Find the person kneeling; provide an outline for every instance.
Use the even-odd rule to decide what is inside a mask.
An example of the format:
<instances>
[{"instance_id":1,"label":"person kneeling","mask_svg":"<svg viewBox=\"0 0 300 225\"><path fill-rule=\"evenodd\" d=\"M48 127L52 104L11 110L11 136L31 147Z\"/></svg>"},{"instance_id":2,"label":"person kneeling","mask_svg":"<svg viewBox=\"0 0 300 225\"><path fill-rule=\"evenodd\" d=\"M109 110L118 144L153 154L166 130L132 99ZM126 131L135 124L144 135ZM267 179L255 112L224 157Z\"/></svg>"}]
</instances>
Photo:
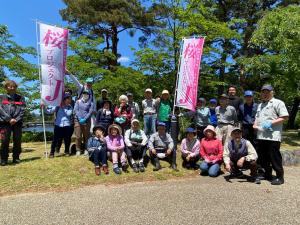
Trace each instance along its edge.
<instances>
[{"instance_id":1,"label":"person kneeling","mask_svg":"<svg viewBox=\"0 0 300 225\"><path fill-rule=\"evenodd\" d=\"M212 125L208 125L204 130L203 134L204 133L205 137L202 139L200 147L200 153L201 157L205 160L200 164L201 175L207 174L207 172L210 177L216 177L219 175L220 169L220 164L222 163L223 153L223 149L222 142L216 138L216 134L215 129Z\"/></svg>"},{"instance_id":2,"label":"person kneeling","mask_svg":"<svg viewBox=\"0 0 300 225\"><path fill-rule=\"evenodd\" d=\"M232 140L229 141L225 144L224 149L223 158L225 165L226 170L231 173L231 177L241 177L244 175L240 169L250 169L251 182L253 180L256 184L260 184L260 180L257 176L257 164L256 162L257 158L257 154L252 144L247 140L242 137L242 130L239 128L234 128L231 133Z\"/></svg>"},{"instance_id":3,"label":"person kneeling","mask_svg":"<svg viewBox=\"0 0 300 225\"><path fill-rule=\"evenodd\" d=\"M155 167L152 171L157 171L161 169L160 162L159 164L159 159L164 159L166 158L171 164L172 169L176 171L177 171L176 158L176 152L174 148L174 143L170 135L171 134L166 133L166 124L162 122L159 122L157 126L158 132L152 134L149 140L149 146L150 152L149 150L151 160L155 162Z\"/></svg>"},{"instance_id":4,"label":"person kneeling","mask_svg":"<svg viewBox=\"0 0 300 225\"><path fill-rule=\"evenodd\" d=\"M111 156L113 164L113 171L117 174L121 174L122 172L119 167L118 163L120 158L120 160L122 165L122 169L124 172L128 172L127 169L128 167L127 162L126 155L124 151L125 146L122 134L122 130L121 127L116 124L113 124L109 126L108 131L108 136L106 136L107 149Z\"/></svg>"},{"instance_id":5,"label":"person kneeling","mask_svg":"<svg viewBox=\"0 0 300 225\"><path fill-rule=\"evenodd\" d=\"M183 139L181 143L181 148L183 163L183 167L187 168L188 169L195 168L193 169L198 169L197 164L198 159L199 161L199 155L200 143L198 139L197 138L197 131L193 128L187 128L186 131L186 138Z\"/></svg>"},{"instance_id":6,"label":"person kneeling","mask_svg":"<svg viewBox=\"0 0 300 225\"><path fill-rule=\"evenodd\" d=\"M89 138L88 141L87 145L87 149L90 161L94 162L95 168L95 173L98 177L101 174L100 165L102 165L102 168L105 174L109 174L107 163L107 152L106 141L104 137L105 129L105 128L100 125L94 126L93 133L94 136Z\"/></svg>"},{"instance_id":7,"label":"person kneeling","mask_svg":"<svg viewBox=\"0 0 300 225\"><path fill-rule=\"evenodd\" d=\"M140 172L144 172L145 170L143 161L146 153L146 145L148 140L143 130L140 129L140 127L139 120L135 119L131 121L131 129L127 130L125 133L125 142L126 146L125 151L129 161L131 162L133 170L137 173L140 171ZM138 161L138 166L135 160L136 158Z\"/></svg>"}]
</instances>

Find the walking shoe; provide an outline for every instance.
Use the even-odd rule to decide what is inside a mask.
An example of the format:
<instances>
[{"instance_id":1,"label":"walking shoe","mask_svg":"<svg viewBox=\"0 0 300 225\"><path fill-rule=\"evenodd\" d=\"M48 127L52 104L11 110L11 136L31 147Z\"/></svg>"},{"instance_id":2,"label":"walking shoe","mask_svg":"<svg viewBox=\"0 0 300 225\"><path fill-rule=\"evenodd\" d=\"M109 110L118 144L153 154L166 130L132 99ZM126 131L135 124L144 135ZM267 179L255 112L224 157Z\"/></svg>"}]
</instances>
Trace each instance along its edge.
<instances>
[{"instance_id":1,"label":"walking shoe","mask_svg":"<svg viewBox=\"0 0 300 225\"><path fill-rule=\"evenodd\" d=\"M104 173L107 175L109 174L108 166L103 166L102 168Z\"/></svg>"},{"instance_id":2,"label":"walking shoe","mask_svg":"<svg viewBox=\"0 0 300 225\"><path fill-rule=\"evenodd\" d=\"M80 156L81 155L81 151L79 150L76 151L76 156Z\"/></svg>"},{"instance_id":3,"label":"walking shoe","mask_svg":"<svg viewBox=\"0 0 300 225\"><path fill-rule=\"evenodd\" d=\"M122 171L126 173L129 171L126 169L128 169L128 165L127 164L123 164L122 167Z\"/></svg>"},{"instance_id":4,"label":"walking shoe","mask_svg":"<svg viewBox=\"0 0 300 225\"><path fill-rule=\"evenodd\" d=\"M179 170L178 171L176 163L172 163L171 167L174 171L178 172Z\"/></svg>"},{"instance_id":5,"label":"walking shoe","mask_svg":"<svg viewBox=\"0 0 300 225\"><path fill-rule=\"evenodd\" d=\"M19 158L14 158L13 161L14 164L18 164L22 162L21 161Z\"/></svg>"},{"instance_id":6,"label":"walking shoe","mask_svg":"<svg viewBox=\"0 0 300 225\"><path fill-rule=\"evenodd\" d=\"M134 172L137 173L139 172L139 170L135 162L134 164L133 162L132 167Z\"/></svg>"},{"instance_id":7,"label":"walking shoe","mask_svg":"<svg viewBox=\"0 0 300 225\"><path fill-rule=\"evenodd\" d=\"M271 185L279 185L284 184L284 179L282 178L276 178L271 181Z\"/></svg>"},{"instance_id":8,"label":"walking shoe","mask_svg":"<svg viewBox=\"0 0 300 225\"><path fill-rule=\"evenodd\" d=\"M157 171L161 169L161 166L159 162L157 164L156 162L155 168L154 166L153 171Z\"/></svg>"},{"instance_id":9,"label":"walking shoe","mask_svg":"<svg viewBox=\"0 0 300 225\"><path fill-rule=\"evenodd\" d=\"M118 175L120 175L122 173L119 167L114 167L116 168L113 168L114 173Z\"/></svg>"},{"instance_id":10,"label":"walking shoe","mask_svg":"<svg viewBox=\"0 0 300 225\"><path fill-rule=\"evenodd\" d=\"M101 171L99 166L96 166L95 169L95 173L98 177L101 173Z\"/></svg>"},{"instance_id":11,"label":"walking shoe","mask_svg":"<svg viewBox=\"0 0 300 225\"><path fill-rule=\"evenodd\" d=\"M60 148L56 147L55 146L55 151L56 153L60 153Z\"/></svg>"},{"instance_id":12,"label":"walking shoe","mask_svg":"<svg viewBox=\"0 0 300 225\"><path fill-rule=\"evenodd\" d=\"M252 177L248 178L248 181L252 182L256 184L261 184L261 181L259 177L257 176L250 176Z\"/></svg>"},{"instance_id":13,"label":"walking shoe","mask_svg":"<svg viewBox=\"0 0 300 225\"><path fill-rule=\"evenodd\" d=\"M88 156L88 151L86 149L84 152L84 156Z\"/></svg>"},{"instance_id":14,"label":"walking shoe","mask_svg":"<svg viewBox=\"0 0 300 225\"><path fill-rule=\"evenodd\" d=\"M243 172L239 170L235 171L230 173L231 178L232 177L240 178L244 176Z\"/></svg>"},{"instance_id":15,"label":"walking shoe","mask_svg":"<svg viewBox=\"0 0 300 225\"><path fill-rule=\"evenodd\" d=\"M1 164L0 165L2 166L6 166L7 165L7 161L5 160L1 160Z\"/></svg>"},{"instance_id":16,"label":"walking shoe","mask_svg":"<svg viewBox=\"0 0 300 225\"><path fill-rule=\"evenodd\" d=\"M50 153L49 156L49 158L54 158L54 153Z\"/></svg>"},{"instance_id":17,"label":"walking shoe","mask_svg":"<svg viewBox=\"0 0 300 225\"><path fill-rule=\"evenodd\" d=\"M139 164L139 168L140 172L145 172L145 168L143 163L141 161Z\"/></svg>"}]
</instances>

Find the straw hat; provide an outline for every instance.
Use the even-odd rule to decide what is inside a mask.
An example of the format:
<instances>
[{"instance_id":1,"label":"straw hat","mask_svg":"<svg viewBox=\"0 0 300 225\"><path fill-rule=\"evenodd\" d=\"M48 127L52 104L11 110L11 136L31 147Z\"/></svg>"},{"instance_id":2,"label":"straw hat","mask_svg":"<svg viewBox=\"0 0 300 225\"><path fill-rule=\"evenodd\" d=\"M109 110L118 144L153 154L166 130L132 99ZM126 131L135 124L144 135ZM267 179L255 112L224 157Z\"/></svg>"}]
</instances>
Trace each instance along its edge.
<instances>
[{"instance_id":1,"label":"straw hat","mask_svg":"<svg viewBox=\"0 0 300 225\"><path fill-rule=\"evenodd\" d=\"M120 126L116 124L113 124L109 126L108 130L108 134L111 134L111 130L112 128L116 128L118 131L119 135L122 135L122 130Z\"/></svg>"}]
</instances>

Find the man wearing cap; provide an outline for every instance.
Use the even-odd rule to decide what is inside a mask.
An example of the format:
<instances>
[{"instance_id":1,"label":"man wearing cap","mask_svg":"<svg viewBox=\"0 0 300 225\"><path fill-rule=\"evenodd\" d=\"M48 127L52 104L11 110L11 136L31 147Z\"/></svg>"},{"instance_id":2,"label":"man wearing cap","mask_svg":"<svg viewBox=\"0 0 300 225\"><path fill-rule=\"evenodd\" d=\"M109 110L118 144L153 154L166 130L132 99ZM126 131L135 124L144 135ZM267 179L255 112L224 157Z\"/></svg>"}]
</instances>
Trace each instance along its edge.
<instances>
[{"instance_id":1,"label":"man wearing cap","mask_svg":"<svg viewBox=\"0 0 300 225\"><path fill-rule=\"evenodd\" d=\"M210 117L210 121L211 125L213 125L215 128L217 125L217 118L215 109L217 106L217 100L213 98L214 99L210 99L209 102Z\"/></svg>"},{"instance_id":2,"label":"man wearing cap","mask_svg":"<svg viewBox=\"0 0 300 225\"><path fill-rule=\"evenodd\" d=\"M206 101L203 97L199 98L197 102L196 110L195 112L191 111L183 114L184 116L188 116L193 118L193 124L196 129L197 133L197 137L201 142L201 140L204 136L204 134L203 132L207 125L208 126L210 123L210 111L208 107L206 107Z\"/></svg>"},{"instance_id":3,"label":"man wearing cap","mask_svg":"<svg viewBox=\"0 0 300 225\"><path fill-rule=\"evenodd\" d=\"M134 102L133 99L133 94L131 93L127 93L128 100L128 104L131 108L132 113L133 115L132 119L138 119L139 114L140 110L138 103Z\"/></svg>"},{"instance_id":4,"label":"man wearing cap","mask_svg":"<svg viewBox=\"0 0 300 225\"><path fill-rule=\"evenodd\" d=\"M144 130L145 134L149 137L151 135L156 132L156 128L157 112L157 102L156 100L152 98L152 90L149 88L148 87L145 91L145 98L142 102L142 106L144 118Z\"/></svg>"},{"instance_id":5,"label":"man wearing cap","mask_svg":"<svg viewBox=\"0 0 300 225\"><path fill-rule=\"evenodd\" d=\"M95 166L95 173L98 177L101 173L101 167L103 168L102 169L105 174L109 174L108 166L107 161L107 150L106 141L104 135L106 131L106 130L103 126L99 125L95 125L93 129L93 136L88 139L87 145L87 149L89 157L89 160L93 162Z\"/></svg>"},{"instance_id":6,"label":"man wearing cap","mask_svg":"<svg viewBox=\"0 0 300 225\"><path fill-rule=\"evenodd\" d=\"M257 183L255 184L260 184L260 180L257 176L257 166L256 162L257 158L257 154L251 142L243 138L242 137L242 130L238 127L234 127L231 133L232 139L226 143L224 147L223 158L226 170L231 173L231 177L242 177L243 175L241 169L250 169L250 177L251 175L250 181Z\"/></svg>"},{"instance_id":7,"label":"man wearing cap","mask_svg":"<svg viewBox=\"0 0 300 225\"><path fill-rule=\"evenodd\" d=\"M108 97L108 90L106 89L102 89L101 92L101 100L100 98L97 102L97 111L98 113L99 109L103 108L104 102L109 102L110 106L108 107L112 108L112 102L108 99L107 95Z\"/></svg>"},{"instance_id":8,"label":"man wearing cap","mask_svg":"<svg viewBox=\"0 0 300 225\"><path fill-rule=\"evenodd\" d=\"M288 119L289 115L286 107L283 101L280 100L273 97L273 87L268 84L262 86L261 93L261 97L262 103L259 103L253 127L257 130L257 136L258 164L260 164L265 171L264 178L271 181L271 185L279 185L284 183L284 170L282 164L282 157L280 151L281 137L283 125L283 122ZM276 178L272 179L272 167L276 173Z\"/></svg>"},{"instance_id":9,"label":"man wearing cap","mask_svg":"<svg viewBox=\"0 0 300 225\"><path fill-rule=\"evenodd\" d=\"M257 110L258 104L254 102L253 93L253 91L249 90L248 90L244 92L244 96L245 102L239 106L239 110L240 114L238 115L239 117L239 121L242 121L243 135L243 137L251 142L254 147L255 145L256 133L253 127L254 121L255 121L255 117Z\"/></svg>"},{"instance_id":10,"label":"man wearing cap","mask_svg":"<svg viewBox=\"0 0 300 225\"><path fill-rule=\"evenodd\" d=\"M131 123L131 128L126 131L125 134L125 145L126 143L125 151L128 159L131 164L133 169L136 173L145 171L144 164L144 157L146 154L146 147L148 140L143 130L140 129L140 127L139 120L135 119L133 119ZM137 164L135 160L139 161L137 162Z\"/></svg>"},{"instance_id":11,"label":"man wearing cap","mask_svg":"<svg viewBox=\"0 0 300 225\"><path fill-rule=\"evenodd\" d=\"M69 150L71 142L71 138L74 130L73 108L71 104L72 102L72 96L69 94L64 94L63 99L61 105L51 109L47 109L46 108L45 113L50 114L55 113L54 130L53 140L51 145L50 158L54 158L55 149L57 146L60 140L64 139L65 149L64 153L68 156L70 154Z\"/></svg>"},{"instance_id":12,"label":"man wearing cap","mask_svg":"<svg viewBox=\"0 0 300 225\"><path fill-rule=\"evenodd\" d=\"M158 121L166 124L166 132L168 132L169 134L171 122L170 121L170 116L172 112L172 104L169 98L170 98L170 95L168 90L163 90L162 93L162 95L158 105Z\"/></svg>"},{"instance_id":13,"label":"man wearing cap","mask_svg":"<svg viewBox=\"0 0 300 225\"><path fill-rule=\"evenodd\" d=\"M190 168L197 169L197 167L198 169L197 162L199 159L200 142L199 141L197 138L196 134L197 132L194 128L190 127L186 129L186 138L183 139L181 143L181 150L183 162L183 167L187 168L188 169L192 169Z\"/></svg>"},{"instance_id":14,"label":"man wearing cap","mask_svg":"<svg viewBox=\"0 0 300 225\"><path fill-rule=\"evenodd\" d=\"M223 145L230 140L230 135L233 127L237 122L237 114L235 108L232 106L228 105L228 97L226 94L222 94L219 99L220 106L216 106L216 112L218 123L216 130L217 138L222 141Z\"/></svg>"},{"instance_id":15,"label":"man wearing cap","mask_svg":"<svg viewBox=\"0 0 300 225\"><path fill-rule=\"evenodd\" d=\"M170 163L173 170L177 171L176 158L176 152L174 147L174 143L170 135L171 134L166 133L166 127L165 123L161 122L159 122L157 126L158 131L156 133L152 134L149 140L148 144L150 157L154 163L155 165L155 169L154 167L153 171L157 171L161 169L160 162L159 164L159 159L167 159Z\"/></svg>"}]
</instances>

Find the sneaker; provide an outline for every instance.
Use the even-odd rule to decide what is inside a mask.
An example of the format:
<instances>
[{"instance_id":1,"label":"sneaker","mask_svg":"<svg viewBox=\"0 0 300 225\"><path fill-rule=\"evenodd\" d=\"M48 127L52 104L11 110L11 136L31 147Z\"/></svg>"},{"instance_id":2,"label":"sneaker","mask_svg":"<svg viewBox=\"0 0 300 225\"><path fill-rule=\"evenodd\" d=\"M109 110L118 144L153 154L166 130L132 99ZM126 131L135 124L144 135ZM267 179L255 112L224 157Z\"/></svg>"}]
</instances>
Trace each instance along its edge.
<instances>
[{"instance_id":1,"label":"sneaker","mask_svg":"<svg viewBox=\"0 0 300 225\"><path fill-rule=\"evenodd\" d=\"M60 153L60 148L56 147L55 146L55 151L56 153Z\"/></svg>"},{"instance_id":2,"label":"sneaker","mask_svg":"<svg viewBox=\"0 0 300 225\"><path fill-rule=\"evenodd\" d=\"M261 181L259 177L257 176L251 176L251 177L247 179L249 180L247 181L252 182L256 184L261 184Z\"/></svg>"},{"instance_id":3,"label":"sneaker","mask_svg":"<svg viewBox=\"0 0 300 225\"><path fill-rule=\"evenodd\" d=\"M271 181L271 185L279 185L284 184L284 179L282 178L276 178Z\"/></svg>"},{"instance_id":4,"label":"sneaker","mask_svg":"<svg viewBox=\"0 0 300 225\"><path fill-rule=\"evenodd\" d=\"M172 169L177 172L179 171L177 168L177 166L174 162L171 166Z\"/></svg>"},{"instance_id":5,"label":"sneaker","mask_svg":"<svg viewBox=\"0 0 300 225\"><path fill-rule=\"evenodd\" d=\"M50 153L49 156L49 158L54 158L54 153Z\"/></svg>"},{"instance_id":6,"label":"sneaker","mask_svg":"<svg viewBox=\"0 0 300 225\"><path fill-rule=\"evenodd\" d=\"M232 177L240 178L244 176L242 175L244 175L242 171L238 170L234 172L231 172L230 175Z\"/></svg>"},{"instance_id":7,"label":"sneaker","mask_svg":"<svg viewBox=\"0 0 300 225\"><path fill-rule=\"evenodd\" d=\"M18 164L22 162L21 161L19 158L14 158L13 161L14 164Z\"/></svg>"},{"instance_id":8,"label":"sneaker","mask_svg":"<svg viewBox=\"0 0 300 225\"><path fill-rule=\"evenodd\" d=\"M81 154L80 150L77 150L76 152L76 156L80 156Z\"/></svg>"},{"instance_id":9,"label":"sneaker","mask_svg":"<svg viewBox=\"0 0 300 225\"><path fill-rule=\"evenodd\" d=\"M1 160L0 166L1 165L2 166L6 166L7 164L7 160Z\"/></svg>"},{"instance_id":10,"label":"sneaker","mask_svg":"<svg viewBox=\"0 0 300 225\"><path fill-rule=\"evenodd\" d=\"M123 164L122 167L122 171L126 173L129 171L126 169L128 169L128 165L127 164Z\"/></svg>"},{"instance_id":11,"label":"sneaker","mask_svg":"<svg viewBox=\"0 0 300 225\"><path fill-rule=\"evenodd\" d=\"M88 156L88 151L86 149L84 152L84 156Z\"/></svg>"},{"instance_id":12,"label":"sneaker","mask_svg":"<svg viewBox=\"0 0 300 225\"><path fill-rule=\"evenodd\" d=\"M141 161L139 164L139 168L140 172L145 172L145 168L143 163Z\"/></svg>"},{"instance_id":13,"label":"sneaker","mask_svg":"<svg viewBox=\"0 0 300 225\"><path fill-rule=\"evenodd\" d=\"M154 166L153 171L158 171L162 168L161 167L160 163L156 163L155 168Z\"/></svg>"},{"instance_id":14,"label":"sneaker","mask_svg":"<svg viewBox=\"0 0 300 225\"><path fill-rule=\"evenodd\" d=\"M132 164L133 171L136 173L140 172L139 171L139 170L135 162L134 164Z\"/></svg>"},{"instance_id":15,"label":"sneaker","mask_svg":"<svg viewBox=\"0 0 300 225\"><path fill-rule=\"evenodd\" d=\"M104 173L107 175L109 174L108 166L103 166L102 168Z\"/></svg>"},{"instance_id":16,"label":"sneaker","mask_svg":"<svg viewBox=\"0 0 300 225\"><path fill-rule=\"evenodd\" d=\"M99 176L101 173L100 167L98 166L95 167L95 172L96 176Z\"/></svg>"},{"instance_id":17,"label":"sneaker","mask_svg":"<svg viewBox=\"0 0 300 225\"><path fill-rule=\"evenodd\" d=\"M120 175L122 173L119 167L115 167L117 168L113 168L113 170L115 174Z\"/></svg>"}]
</instances>

